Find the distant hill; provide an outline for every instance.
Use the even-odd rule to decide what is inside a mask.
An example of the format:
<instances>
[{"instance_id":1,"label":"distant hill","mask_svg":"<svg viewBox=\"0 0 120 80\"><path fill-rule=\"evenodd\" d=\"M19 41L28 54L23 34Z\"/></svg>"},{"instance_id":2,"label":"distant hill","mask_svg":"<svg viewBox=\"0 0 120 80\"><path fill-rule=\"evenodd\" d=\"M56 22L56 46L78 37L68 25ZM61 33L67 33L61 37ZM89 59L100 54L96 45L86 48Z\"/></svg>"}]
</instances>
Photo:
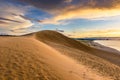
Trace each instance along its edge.
<instances>
[{"instance_id":1,"label":"distant hill","mask_svg":"<svg viewBox=\"0 0 120 80\"><path fill-rule=\"evenodd\" d=\"M80 40L120 40L120 37L93 37L89 38L75 38L73 39Z\"/></svg>"}]
</instances>

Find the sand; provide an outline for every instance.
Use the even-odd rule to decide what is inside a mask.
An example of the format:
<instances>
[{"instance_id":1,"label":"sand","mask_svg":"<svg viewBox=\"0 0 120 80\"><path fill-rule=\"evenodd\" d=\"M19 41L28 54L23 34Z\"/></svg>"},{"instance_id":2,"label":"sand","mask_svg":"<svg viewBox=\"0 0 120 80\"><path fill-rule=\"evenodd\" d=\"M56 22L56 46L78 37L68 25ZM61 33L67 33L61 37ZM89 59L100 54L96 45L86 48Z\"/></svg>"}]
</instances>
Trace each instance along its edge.
<instances>
[{"instance_id":1,"label":"sand","mask_svg":"<svg viewBox=\"0 0 120 80\"><path fill-rule=\"evenodd\" d=\"M58 44L59 43L59 40L58 41L56 40L54 43L54 40L56 38L50 37L49 35L48 39L46 38L46 40L43 38L40 40L40 39L36 38L36 34L38 35L37 33L33 34L34 35L28 36L26 35L26 36L21 36L21 37L0 37L0 80L115 80L112 78L112 76L107 76L107 75L105 75L104 76L101 73L95 70L94 70L91 67L80 62L79 60L77 60L77 58L75 58L76 57L76 55L78 52L81 53L81 55L85 55L85 56L89 54L87 54L88 53L83 51L85 49L85 46L82 43L80 47L81 47L81 49L80 52L79 51L78 49L74 49L73 46L72 47L70 47L71 45L69 44L69 45L68 44L63 45L65 41L63 41L63 44L62 41L60 41L60 44ZM111 65L112 67L116 69L119 69L119 66L98 57L93 56L93 58L95 57L95 59L97 58L99 63L99 59L101 60L103 60L103 64L105 63L105 64ZM66 54L72 54L72 55L75 59L72 58L70 55L65 55L65 52ZM53 42L51 42L48 40L51 38L53 39ZM54 34L54 36L59 36L56 31L56 34ZM44 40L49 42L48 43L43 42ZM64 37L62 35L60 36L61 38ZM45 31L45 32L49 32L49 31ZM56 45L56 41L58 42ZM72 43L77 44L75 42ZM119 80L119 76L117 76ZM60 47L60 46L63 46L63 47ZM46 37L42 34L43 36ZM40 36L39 38L41 38ZM63 38L63 40L65 39ZM82 48L82 46L84 47ZM78 55L80 57L80 55ZM51 33L52 33L52 30ZM92 55L90 54L92 56ZM94 59L93 60L94 61Z\"/></svg>"},{"instance_id":2,"label":"sand","mask_svg":"<svg viewBox=\"0 0 120 80\"><path fill-rule=\"evenodd\" d=\"M54 31L42 31L37 33L36 32L35 36L39 41L43 42L48 45L52 47L58 51L62 54L66 55L77 61L79 62L77 63L79 63L91 68L91 69L96 71L103 75L104 76L112 77L113 80L120 80L120 55L118 53L112 52L108 51L110 52L104 50L95 48L96 47L91 47L80 42L67 37L62 35L62 34L59 33Z\"/></svg>"}]
</instances>

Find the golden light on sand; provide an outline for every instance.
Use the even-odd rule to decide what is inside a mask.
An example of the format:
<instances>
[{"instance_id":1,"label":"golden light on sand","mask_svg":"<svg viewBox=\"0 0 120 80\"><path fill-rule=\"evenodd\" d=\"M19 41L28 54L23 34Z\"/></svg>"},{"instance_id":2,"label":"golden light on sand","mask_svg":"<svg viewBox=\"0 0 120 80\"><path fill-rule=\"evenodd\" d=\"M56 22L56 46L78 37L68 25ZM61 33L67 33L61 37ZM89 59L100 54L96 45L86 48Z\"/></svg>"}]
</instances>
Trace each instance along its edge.
<instances>
[{"instance_id":1,"label":"golden light on sand","mask_svg":"<svg viewBox=\"0 0 120 80\"><path fill-rule=\"evenodd\" d=\"M0 80L120 80L120 45L116 45L120 43L120 0L0 0ZM110 41L109 45L103 45L94 41Z\"/></svg>"},{"instance_id":2,"label":"golden light on sand","mask_svg":"<svg viewBox=\"0 0 120 80\"><path fill-rule=\"evenodd\" d=\"M113 55L109 52L105 52L100 50L95 49L85 45L84 44L73 39L67 37L57 32L53 31L43 31L35 33L29 35L18 37L6 37L0 36L0 62L0 69L2 70L0 73L0 77L2 80L6 80L10 79L15 80L13 79L26 80L31 80L44 79L42 80L48 79L50 80L57 79L59 80L59 76L61 80L82 80L86 79L91 80L91 79L98 80L113 80L109 78L112 77L114 80L119 74L120 70L118 66L120 61L118 60L119 56L119 55L116 54L112 60ZM105 74L107 75L103 76L98 72L96 71L101 71L101 73ZM105 56L103 55L107 55L107 57ZM112 76L109 75L112 74ZM107 59L108 61L105 60ZM80 62L79 64L77 63ZM101 70L102 67L102 71Z\"/></svg>"}]
</instances>

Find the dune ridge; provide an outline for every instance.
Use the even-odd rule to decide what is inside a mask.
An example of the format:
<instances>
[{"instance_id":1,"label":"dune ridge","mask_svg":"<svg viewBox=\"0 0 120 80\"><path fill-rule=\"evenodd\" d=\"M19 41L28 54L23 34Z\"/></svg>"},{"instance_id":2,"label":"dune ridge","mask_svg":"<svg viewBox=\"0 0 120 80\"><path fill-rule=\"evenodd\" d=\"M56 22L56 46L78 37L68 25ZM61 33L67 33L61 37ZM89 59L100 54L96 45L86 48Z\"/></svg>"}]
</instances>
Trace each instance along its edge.
<instances>
[{"instance_id":1,"label":"dune ridge","mask_svg":"<svg viewBox=\"0 0 120 80\"><path fill-rule=\"evenodd\" d=\"M53 43L62 45L72 48L84 51L85 52L95 55L99 57L101 57L114 63L115 64L120 66L120 58L119 60L120 56L120 55L113 52L109 53L111 52L104 51L91 47L87 46L80 42L73 39L67 37L55 31L45 30L47 31L41 31L35 34L37 39L43 42L48 44L53 42ZM105 53L103 54L99 54L98 52ZM111 61L111 56L113 58Z\"/></svg>"},{"instance_id":2,"label":"dune ridge","mask_svg":"<svg viewBox=\"0 0 120 80\"><path fill-rule=\"evenodd\" d=\"M35 34L35 35L37 38L39 40L45 43L59 51L64 54L71 57L79 62L92 68L93 69L97 70L99 72L103 75L109 76L116 80L119 80L120 78L120 55L113 52L109 52L102 50L97 49L92 47L90 47L81 43L80 42L67 37L57 32L53 31L46 30L48 31L42 31ZM62 40L63 41L63 42L61 45ZM56 35L53 34L57 34L58 35ZM50 38L49 38L50 36L52 37ZM62 37L62 38L61 40L61 35ZM55 36L51 36L53 35L54 35Z\"/></svg>"},{"instance_id":3,"label":"dune ridge","mask_svg":"<svg viewBox=\"0 0 120 80\"><path fill-rule=\"evenodd\" d=\"M105 59L90 53L88 53L94 51L94 49L92 50L87 46L72 39L68 38L57 32L53 31L41 31L36 33L28 35L17 37L0 37L0 80L119 80L120 78L119 72L120 68L116 61L114 64L114 59L115 60L117 60L118 57L114 56L113 61L113 62L108 60L110 59ZM105 75L101 75L101 72L104 73ZM84 51L88 48L89 51ZM111 73L107 75L106 74L110 72ZM101 71L100 73L99 71L100 69ZM106 68L107 70L107 71L105 70Z\"/></svg>"}]
</instances>

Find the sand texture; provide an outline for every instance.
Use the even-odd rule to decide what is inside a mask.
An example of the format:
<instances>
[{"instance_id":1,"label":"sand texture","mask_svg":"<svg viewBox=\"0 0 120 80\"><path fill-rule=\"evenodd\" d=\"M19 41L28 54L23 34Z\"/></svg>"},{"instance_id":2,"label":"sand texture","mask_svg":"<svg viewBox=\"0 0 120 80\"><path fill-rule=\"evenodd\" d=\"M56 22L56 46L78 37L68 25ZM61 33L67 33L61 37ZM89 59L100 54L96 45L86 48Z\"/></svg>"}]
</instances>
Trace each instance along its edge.
<instances>
[{"instance_id":1,"label":"sand texture","mask_svg":"<svg viewBox=\"0 0 120 80\"><path fill-rule=\"evenodd\" d=\"M64 36L59 33L52 31L43 31L29 35L17 37L0 37L0 80L119 80L120 78L120 57L119 55L114 53L110 53L103 51L91 48L81 43L71 39ZM110 54L107 56L105 55ZM114 58L109 58L112 57Z\"/></svg>"}]
</instances>

